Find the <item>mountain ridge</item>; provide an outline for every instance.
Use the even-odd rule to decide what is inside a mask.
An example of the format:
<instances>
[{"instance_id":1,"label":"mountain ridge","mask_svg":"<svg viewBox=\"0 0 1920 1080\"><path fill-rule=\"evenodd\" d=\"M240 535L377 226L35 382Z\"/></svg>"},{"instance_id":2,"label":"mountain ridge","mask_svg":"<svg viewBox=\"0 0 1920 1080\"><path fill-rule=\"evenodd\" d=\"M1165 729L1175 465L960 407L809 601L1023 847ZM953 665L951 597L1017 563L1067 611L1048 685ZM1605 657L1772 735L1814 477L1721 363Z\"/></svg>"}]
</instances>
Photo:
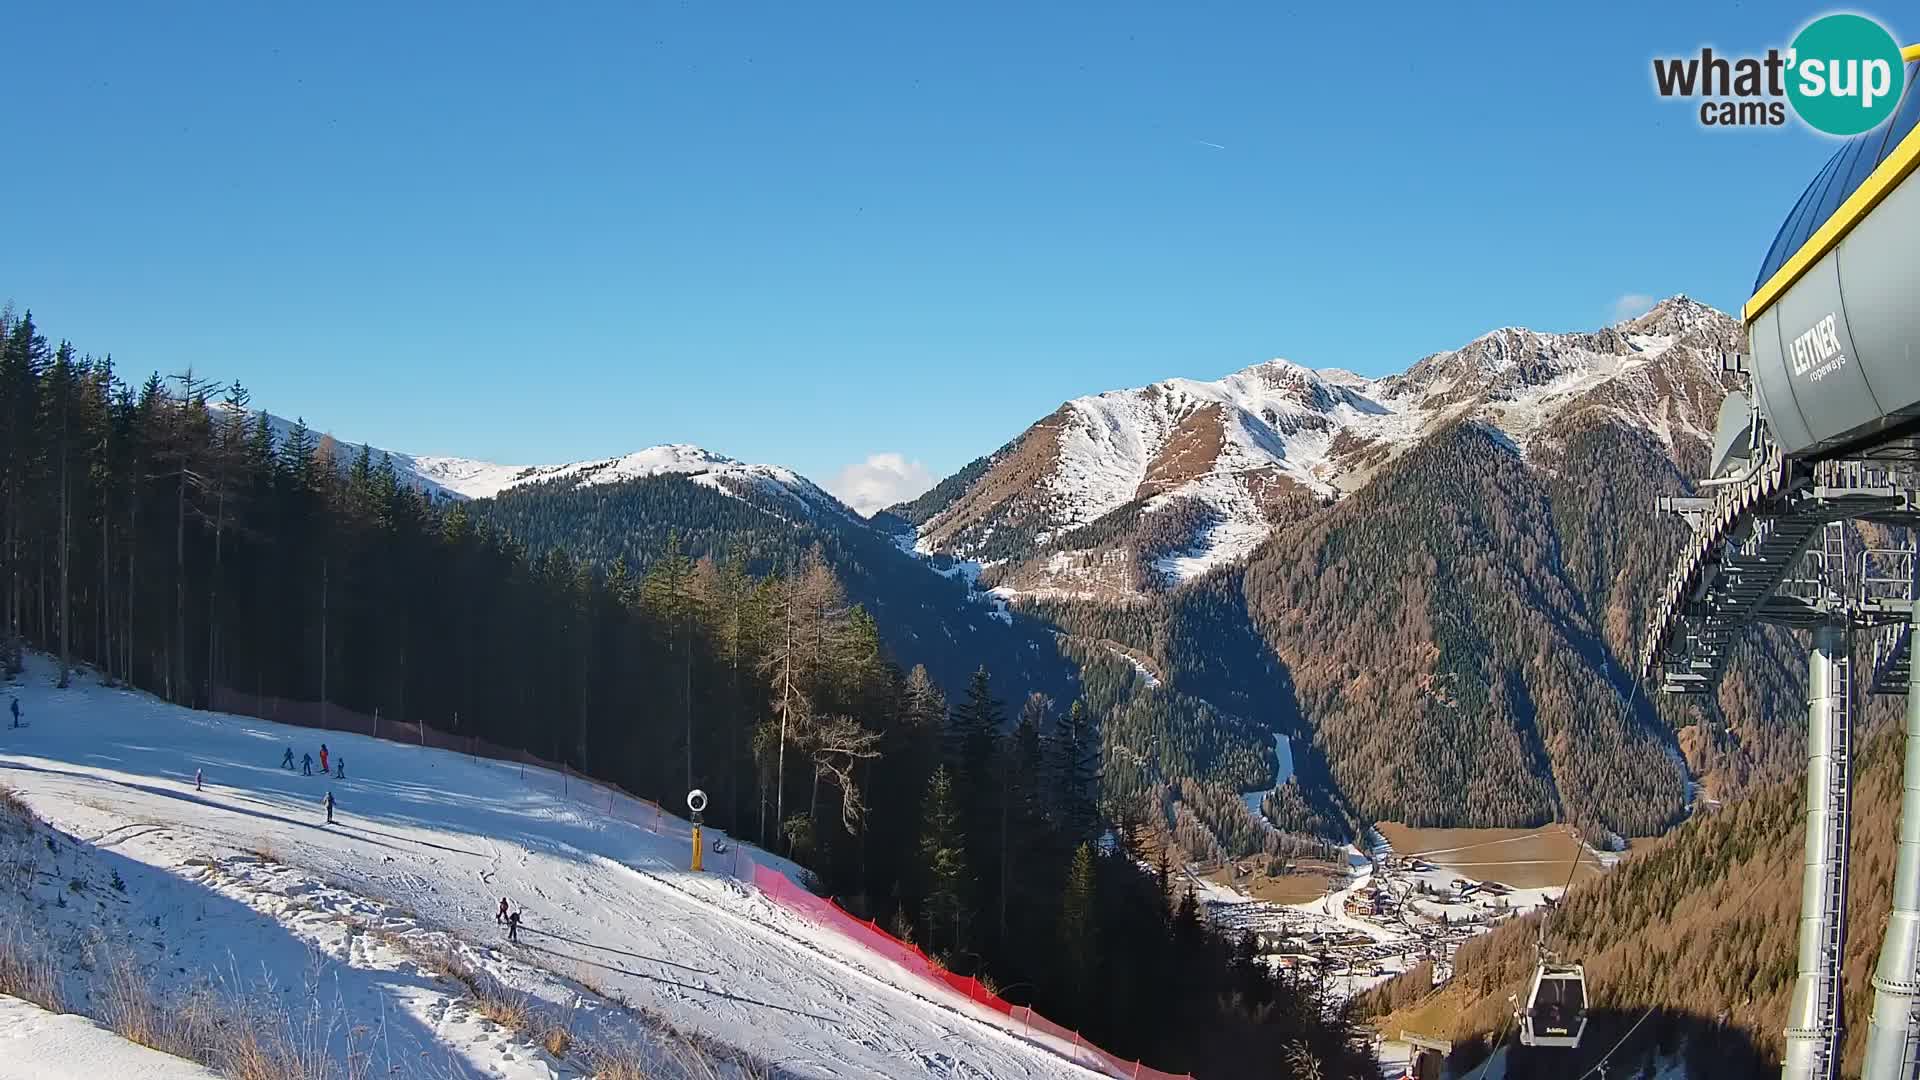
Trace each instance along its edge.
<instances>
[{"instance_id":1,"label":"mountain ridge","mask_svg":"<svg viewBox=\"0 0 1920 1080\"><path fill-rule=\"evenodd\" d=\"M748 487L789 499L807 512L820 508L850 516L860 516L835 496L796 471L784 466L747 463L693 444L681 443L656 444L627 454L548 465L511 465L452 455L420 454L340 440L321 429L308 429L312 435L352 450L364 445L372 457L388 459L402 482L436 499L464 501L492 498L530 484L570 481L581 486L600 486L664 475L679 475L725 494L742 495ZM265 417L279 445L305 420L290 420L264 410L247 410L251 418Z\"/></svg>"},{"instance_id":2,"label":"mountain ridge","mask_svg":"<svg viewBox=\"0 0 1920 1080\"><path fill-rule=\"evenodd\" d=\"M1370 379L1339 368L1314 368L1286 359L1267 360L1214 380L1172 379L1070 399L989 456L976 460L921 498L885 511L915 524L919 549L979 562L1002 593L1115 599L1160 590L1247 558L1274 530L1318 506L1332 505L1364 487L1385 464L1462 418L1481 421L1526 453L1549 422L1573 409L1608 410L1672 445L1676 435L1708 440L1721 391L1717 354L1738 340L1733 318L1681 294L1662 301L1646 314L1594 331L1550 334L1511 326L1486 332L1458 348L1424 355L1401 372ZM1125 582L1110 572L1068 567L1052 555L1090 549L1075 534L1104 522L1144 551ZM1130 512L1149 527L1116 530L1111 517Z\"/></svg>"}]
</instances>

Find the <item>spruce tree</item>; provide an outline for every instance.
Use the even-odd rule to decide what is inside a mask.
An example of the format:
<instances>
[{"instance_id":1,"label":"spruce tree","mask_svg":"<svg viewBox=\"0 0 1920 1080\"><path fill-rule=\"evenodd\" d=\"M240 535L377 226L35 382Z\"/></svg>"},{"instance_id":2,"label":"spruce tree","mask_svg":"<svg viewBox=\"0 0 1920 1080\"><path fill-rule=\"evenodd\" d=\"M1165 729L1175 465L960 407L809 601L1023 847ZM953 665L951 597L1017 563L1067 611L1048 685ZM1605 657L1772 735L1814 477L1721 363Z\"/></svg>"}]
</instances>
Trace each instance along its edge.
<instances>
[{"instance_id":1,"label":"spruce tree","mask_svg":"<svg viewBox=\"0 0 1920 1080\"><path fill-rule=\"evenodd\" d=\"M965 947L967 921L966 887L968 879L965 843L950 775L943 765L935 771L927 787L920 844L920 859L925 892L921 917L927 929L925 939L929 950L937 950L943 940L955 952Z\"/></svg>"},{"instance_id":2,"label":"spruce tree","mask_svg":"<svg viewBox=\"0 0 1920 1080\"><path fill-rule=\"evenodd\" d=\"M1098 739L1084 702L1077 699L1057 724L1048 747L1048 781L1053 794L1053 814L1056 826L1071 843L1092 839L1098 829L1099 817L1097 806L1100 752Z\"/></svg>"},{"instance_id":3,"label":"spruce tree","mask_svg":"<svg viewBox=\"0 0 1920 1080\"><path fill-rule=\"evenodd\" d=\"M952 712L949 741L948 760L954 767L956 781L964 790L973 791L989 784L993 777L992 765L1004 719L1002 707L992 692L990 672L983 665L970 676L965 698Z\"/></svg>"},{"instance_id":4,"label":"spruce tree","mask_svg":"<svg viewBox=\"0 0 1920 1080\"><path fill-rule=\"evenodd\" d=\"M1062 902L1059 930L1061 956L1060 975L1066 997L1073 1001L1084 1001L1092 996L1098 978L1097 901L1096 857L1090 844L1082 843L1075 849Z\"/></svg>"}]
</instances>

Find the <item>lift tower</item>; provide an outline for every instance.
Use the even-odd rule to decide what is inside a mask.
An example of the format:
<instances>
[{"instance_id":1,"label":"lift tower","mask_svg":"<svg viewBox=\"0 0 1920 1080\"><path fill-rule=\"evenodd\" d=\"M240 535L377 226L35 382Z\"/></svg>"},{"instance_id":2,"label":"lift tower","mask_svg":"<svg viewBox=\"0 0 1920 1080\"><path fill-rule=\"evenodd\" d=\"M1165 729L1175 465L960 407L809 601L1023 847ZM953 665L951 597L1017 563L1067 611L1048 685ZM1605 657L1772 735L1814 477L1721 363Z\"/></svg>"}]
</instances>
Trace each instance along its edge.
<instances>
[{"instance_id":1,"label":"lift tower","mask_svg":"<svg viewBox=\"0 0 1920 1080\"><path fill-rule=\"evenodd\" d=\"M1844 1026L1841 1008L1850 807L1855 675L1851 644L1859 632L1876 633L1868 693L1906 693L1908 742L1893 911L1873 981L1876 993L1864 1067L1865 1080L1920 1080L1920 692L1910 675L1914 633L1916 480L1920 472L1920 195L1920 46L1910 46L1901 102L1887 124L1846 141L1809 185L1776 234L1741 314L1748 355L1730 358L1726 368L1745 389L1727 394L1717 426L1710 469L1696 497L1661 500L1661 508L1686 515L1694 527L1654 608L1639 673L1677 694L1710 694L1750 625L1766 622L1806 632L1810 640L1806 833L1797 975L1787 1027L1784 1080L1830 1080L1838 1075ZM1870 521L1908 531L1900 547L1866 549L1849 521Z\"/></svg>"},{"instance_id":2,"label":"lift tower","mask_svg":"<svg viewBox=\"0 0 1920 1080\"><path fill-rule=\"evenodd\" d=\"M1808 632L1811 646L1808 672L1806 825L1796 979L1787 1024L1786 1080L1827 1080L1836 1077L1843 1029L1841 972L1846 938L1847 867L1856 683L1852 642L1857 632L1911 626L1914 556L1910 548L1868 549L1849 542L1849 520L1869 520L1896 527L1920 524L1920 499L1913 469L1860 460L1798 463L1782 458L1762 424L1746 424L1747 445L1704 498L1662 500L1662 508L1688 516L1696 530L1656 611L1644 669L1670 694L1709 694L1748 626L1768 623ZM1871 685L1881 692L1906 691L1888 676Z\"/></svg>"}]
</instances>

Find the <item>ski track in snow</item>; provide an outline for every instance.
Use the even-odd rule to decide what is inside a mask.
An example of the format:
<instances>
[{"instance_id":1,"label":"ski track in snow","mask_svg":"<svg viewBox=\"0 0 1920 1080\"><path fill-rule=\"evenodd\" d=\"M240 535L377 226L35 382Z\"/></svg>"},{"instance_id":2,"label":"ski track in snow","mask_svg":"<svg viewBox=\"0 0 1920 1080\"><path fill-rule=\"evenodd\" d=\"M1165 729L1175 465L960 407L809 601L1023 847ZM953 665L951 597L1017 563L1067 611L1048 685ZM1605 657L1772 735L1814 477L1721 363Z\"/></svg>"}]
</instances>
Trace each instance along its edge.
<instances>
[{"instance_id":1,"label":"ski track in snow","mask_svg":"<svg viewBox=\"0 0 1920 1080\"><path fill-rule=\"evenodd\" d=\"M42 819L69 836L93 842L92 857L131 860L129 897L151 893L174 949L165 964L194 974L271 961L281 983L298 983L304 958L317 955L358 1024L389 1016L388 1031L407 1028L425 1051L400 1060L393 1076L441 1077L449 1054L490 1076L560 1076L544 1052L478 1025L454 988L431 985L398 950L346 928L356 920L404 937L447 931L467 943L472 962L492 976L564 1011L589 982L681 1027L740 1049L791 1075L830 1077L1096 1077L1010 1027L1008 1019L924 981L726 876L728 856L709 853L709 874L690 873L687 824L659 814L658 832L562 796L563 783L581 798L581 782L518 766L413 746L182 709L81 676L69 691L51 691L49 663L36 655L18 696L33 727L0 731L0 782L17 790ZM286 746L315 751L322 740L355 763L349 780L308 777L277 767ZM657 1037L647 1025L586 992L593 1020L641 1040ZM491 918L502 895L526 911L521 947L507 945ZM622 816L640 819L654 809L616 795ZM327 827L318 801L332 788L338 824ZM205 771L205 791L194 791L194 770ZM606 790L588 786L585 797L601 802ZM754 851L765 866L789 865Z\"/></svg>"}]
</instances>

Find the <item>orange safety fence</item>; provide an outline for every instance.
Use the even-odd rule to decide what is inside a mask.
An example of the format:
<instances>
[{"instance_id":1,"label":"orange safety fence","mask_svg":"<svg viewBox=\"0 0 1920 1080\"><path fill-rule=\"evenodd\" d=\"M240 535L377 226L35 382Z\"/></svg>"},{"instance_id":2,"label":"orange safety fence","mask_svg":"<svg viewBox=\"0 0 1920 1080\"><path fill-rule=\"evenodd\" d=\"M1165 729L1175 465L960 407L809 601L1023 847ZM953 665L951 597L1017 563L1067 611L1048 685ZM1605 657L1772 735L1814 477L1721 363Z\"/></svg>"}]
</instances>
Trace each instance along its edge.
<instances>
[{"instance_id":1,"label":"orange safety fence","mask_svg":"<svg viewBox=\"0 0 1920 1080\"><path fill-rule=\"evenodd\" d=\"M818 896L777 869L759 863L741 844L733 843L725 860L709 861L707 868L752 885L773 901L931 983L943 985L976 1004L1010 1018L1017 1032L1066 1058L1120 1080L1192 1080L1191 1076L1152 1069L1140 1062L1119 1058L1086 1041L1080 1034L1022 1006L1012 1005L975 978L951 973L910 942L901 941L871 921L858 919L829 898ZM688 836L691 825L658 805L604 780L588 780L562 763L557 764L524 751L422 725L347 710L336 705L252 695L215 685L211 703L213 710L299 726L346 732L458 752L507 764L524 786L545 790L615 819L660 833Z\"/></svg>"}]
</instances>

